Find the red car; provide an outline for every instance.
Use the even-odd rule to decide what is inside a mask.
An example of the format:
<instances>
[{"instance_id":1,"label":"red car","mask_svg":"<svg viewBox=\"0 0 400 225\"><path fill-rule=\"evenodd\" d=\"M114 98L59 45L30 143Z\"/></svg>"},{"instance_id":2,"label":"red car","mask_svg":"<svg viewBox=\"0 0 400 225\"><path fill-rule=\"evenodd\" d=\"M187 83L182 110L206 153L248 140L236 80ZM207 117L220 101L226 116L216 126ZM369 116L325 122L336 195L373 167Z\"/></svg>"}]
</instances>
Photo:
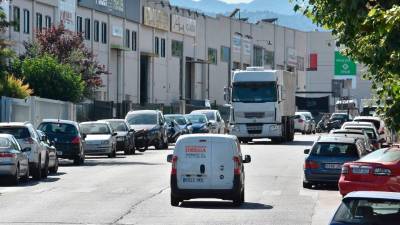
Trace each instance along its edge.
<instances>
[{"instance_id":1,"label":"red car","mask_svg":"<svg viewBox=\"0 0 400 225\"><path fill-rule=\"evenodd\" d=\"M365 156L357 161L344 164L339 182L339 189L342 196L354 191L377 191L400 192L400 148L387 148L383 149L380 149Z\"/></svg>"}]
</instances>

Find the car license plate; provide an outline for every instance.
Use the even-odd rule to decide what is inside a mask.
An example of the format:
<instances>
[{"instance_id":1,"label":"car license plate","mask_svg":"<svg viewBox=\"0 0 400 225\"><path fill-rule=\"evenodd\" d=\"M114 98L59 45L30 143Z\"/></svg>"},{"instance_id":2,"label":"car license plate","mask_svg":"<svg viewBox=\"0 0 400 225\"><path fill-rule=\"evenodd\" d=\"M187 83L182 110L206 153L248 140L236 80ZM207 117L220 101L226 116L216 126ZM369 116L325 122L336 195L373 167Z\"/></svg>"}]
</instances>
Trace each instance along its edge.
<instances>
[{"instance_id":1,"label":"car license plate","mask_svg":"<svg viewBox=\"0 0 400 225\"><path fill-rule=\"evenodd\" d=\"M63 155L63 153L61 151L57 151L57 155Z\"/></svg>"},{"instance_id":2,"label":"car license plate","mask_svg":"<svg viewBox=\"0 0 400 225\"><path fill-rule=\"evenodd\" d=\"M183 177L182 180L183 183L203 183L204 181L205 180L201 177Z\"/></svg>"},{"instance_id":3,"label":"car license plate","mask_svg":"<svg viewBox=\"0 0 400 225\"><path fill-rule=\"evenodd\" d=\"M355 174L369 174L370 170L369 168L355 167L353 168L352 169L352 173Z\"/></svg>"},{"instance_id":4,"label":"car license plate","mask_svg":"<svg viewBox=\"0 0 400 225\"><path fill-rule=\"evenodd\" d=\"M340 164L325 164L325 168L328 169L341 169L342 167L342 165Z\"/></svg>"}]
</instances>

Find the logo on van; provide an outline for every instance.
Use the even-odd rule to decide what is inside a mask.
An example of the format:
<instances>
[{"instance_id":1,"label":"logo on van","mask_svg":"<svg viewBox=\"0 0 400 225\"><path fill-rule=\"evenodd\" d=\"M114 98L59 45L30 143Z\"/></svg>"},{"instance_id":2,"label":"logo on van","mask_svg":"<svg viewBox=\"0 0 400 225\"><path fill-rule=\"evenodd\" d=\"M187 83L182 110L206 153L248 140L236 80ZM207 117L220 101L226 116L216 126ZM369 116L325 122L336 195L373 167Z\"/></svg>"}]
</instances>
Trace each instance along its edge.
<instances>
[{"instance_id":1,"label":"logo on van","mask_svg":"<svg viewBox=\"0 0 400 225\"><path fill-rule=\"evenodd\" d=\"M207 148L204 146L186 146L185 151L187 153L203 153L207 152Z\"/></svg>"}]
</instances>

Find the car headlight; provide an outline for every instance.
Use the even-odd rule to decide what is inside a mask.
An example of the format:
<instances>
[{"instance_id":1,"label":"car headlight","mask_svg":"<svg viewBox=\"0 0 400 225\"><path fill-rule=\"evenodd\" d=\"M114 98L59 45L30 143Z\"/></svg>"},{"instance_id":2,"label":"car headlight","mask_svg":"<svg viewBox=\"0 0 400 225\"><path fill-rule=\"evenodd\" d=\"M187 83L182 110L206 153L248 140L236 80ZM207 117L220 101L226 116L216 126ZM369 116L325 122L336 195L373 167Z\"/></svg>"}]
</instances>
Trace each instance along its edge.
<instances>
[{"instance_id":1,"label":"car headlight","mask_svg":"<svg viewBox=\"0 0 400 225\"><path fill-rule=\"evenodd\" d=\"M108 140L104 141L102 141L101 144L103 145L107 145L111 142Z\"/></svg>"}]
</instances>

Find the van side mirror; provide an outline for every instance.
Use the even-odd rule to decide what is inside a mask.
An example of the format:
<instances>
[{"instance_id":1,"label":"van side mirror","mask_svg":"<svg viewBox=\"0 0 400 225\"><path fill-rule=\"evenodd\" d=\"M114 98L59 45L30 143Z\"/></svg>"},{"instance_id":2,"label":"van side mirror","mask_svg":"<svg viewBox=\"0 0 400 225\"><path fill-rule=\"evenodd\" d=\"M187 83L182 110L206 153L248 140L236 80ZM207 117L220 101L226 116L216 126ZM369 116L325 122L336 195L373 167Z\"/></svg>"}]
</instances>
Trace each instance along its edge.
<instances>
[{"instance_id":1,"label":"van side mirror","mask_svg":"<svg viewBox=\"0 0 400 225\"><path fill-rule=\"evenodd\" d=\"M304 152L304 154L309 154L310 153L310 149L305 149Z\"/></svg>"},{"instance_id":2,"label":"van side mirror","mask_svg":"<svg viewBox=\"0 0 400 225\"><path fill-rule=\"evenodd\" d=\"M30 152L31 150L31 148L29 147L27 147L23 149L22 148L22 152Z\"/></svg>"},{"instance_id":3,"label":"van side mirror","mask_svg":"<svg viewBox=\"0 0 400 225\"><path fill-rule=\"evenodd\" d=\"M112 135L113 136L117 136L119 134L117 132L113 132Z\"/></svg>"},{"instance_id":4,"label":"van side mirror","mask_svg":"<svg viewBox=\"0 0 400 225\"><path fill-rule=\"evenodd\" d=\"M81 135L83 140L85 140L87 136L87 134L83 133Z\"/></svg>"},{"instance_id":5,"label":"van side mirror","mask_svg":"<svg viewBox=\"0 0 400 225\"><path fill-rule=\"evenodd\" d=\"M172 163L173 155L171 154L167 156L167 162Z\"/></svg>"},{"instance_id":6,"label":"van side mirror","mask_svg":"<svg viewBox=\"0 0 400 225\"><path fill-rule=\"evenodd\" d=\"M134 133L136 131L133 129L129 129L129 132Z\"/></svg>"},{"instance_id":7,"label":"van side mirror","mask_svg":"<svg viewBox=\"0 0 400 225\"><path fill-rule=\"evenodd\" d=\"M251 161L251 156L249 155L245 155L245 160L244 158L243 163L250 163Z\"/></svg>"}]
</instances>

